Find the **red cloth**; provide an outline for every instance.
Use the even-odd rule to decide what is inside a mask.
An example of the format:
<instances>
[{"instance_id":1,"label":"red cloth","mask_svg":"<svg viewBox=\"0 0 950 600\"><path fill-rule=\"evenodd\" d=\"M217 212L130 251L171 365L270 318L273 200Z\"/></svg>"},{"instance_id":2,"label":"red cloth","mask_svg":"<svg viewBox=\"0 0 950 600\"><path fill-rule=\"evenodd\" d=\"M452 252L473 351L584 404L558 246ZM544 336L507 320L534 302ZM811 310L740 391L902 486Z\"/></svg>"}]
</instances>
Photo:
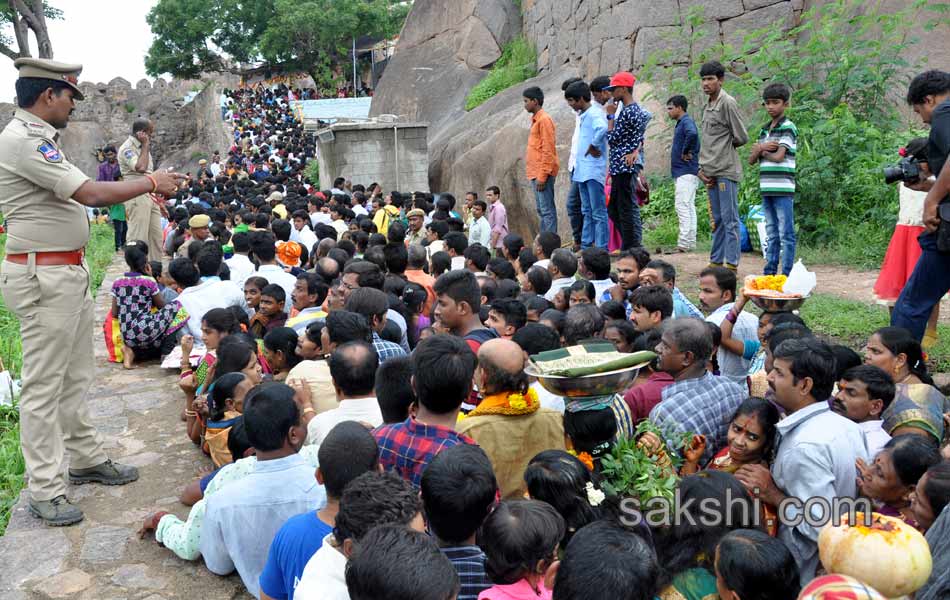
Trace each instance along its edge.
<instances>
[{"instance_id":1,"label":"red cloth","mask_svg":"<svg viewBox=\"0 0 950 600\"><path fill-rule=\"evenodd\" d=\"M635 424L648 418L651 410L662 400L662 391L674 382L673 377L665 372L656 372L648 377L647 381L628 390L623 398L630 408L632 422Z\"/></svg>"},{"instance_id":2,"label":"red cloth","mask_svg":"<svg viewBox=\"0 0 950 600\"><path fill-rule=\"evenodd\" d=\"M880 300L890 302L896 301L910 276L922 252L917 239L920 234L924 231L924 227L898 224L895 229L886 252L877 281L874 286L875 296Z\"/></svg>"}]
</instances>

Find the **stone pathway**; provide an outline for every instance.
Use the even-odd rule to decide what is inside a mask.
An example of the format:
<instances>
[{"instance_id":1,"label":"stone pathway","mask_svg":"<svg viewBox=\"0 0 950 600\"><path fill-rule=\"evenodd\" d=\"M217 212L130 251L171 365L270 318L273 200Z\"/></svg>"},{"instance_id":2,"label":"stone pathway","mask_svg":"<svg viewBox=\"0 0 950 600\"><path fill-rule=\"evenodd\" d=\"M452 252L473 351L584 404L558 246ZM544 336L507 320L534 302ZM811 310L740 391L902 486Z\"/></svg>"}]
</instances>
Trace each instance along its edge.
<instances>
[{"instance_id":1,"label":"stone pathway","mask_svg":"<svg viewBox=\"0 0 950 600\"><path fill-rule=\"evenodd\" d=\"M142 477L128 486L110 487L98 485L70 486L69 497L85 511L85 521L68 528L48 528L28 513L25 490L15 508L5 536L0 539L0 599L9 600L72 598L83 600L153 600L195 598L206 600L249 598L237 574L222 579L208 571L201 560L187 563L156 544L153 538L139 540L136 534L145 516L162 509L185 517L189 510L176 499L183 486L195 478L198 470L212 463L187 439L179 416L183 397L176 386L177 374L160 369L156 361L131 371L106 361L101 325L110 300L107 292L98 294L94 345L98 373L88 399L93 420L104 437L109 455L116 461L137 466ZM106 273L101 290L108 290L116 276L122 273L124 263L117 257Z\"/></svg>"}]
</instances>

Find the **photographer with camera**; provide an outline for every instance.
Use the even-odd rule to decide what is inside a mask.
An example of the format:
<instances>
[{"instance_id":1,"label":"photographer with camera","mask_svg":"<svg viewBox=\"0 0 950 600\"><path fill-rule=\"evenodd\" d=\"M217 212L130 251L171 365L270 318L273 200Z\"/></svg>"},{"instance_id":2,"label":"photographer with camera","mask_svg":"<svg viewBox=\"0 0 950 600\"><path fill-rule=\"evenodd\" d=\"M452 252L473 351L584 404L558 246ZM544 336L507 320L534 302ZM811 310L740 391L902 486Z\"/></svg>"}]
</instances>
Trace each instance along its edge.
<instances>
[{"instance_id":1,"label":"photographer with camera","mask_svg":"<svg viewBox=\"0 0 950 600\"><path fill-rule=\"evenodd\" d=\"M915 189L934 183L927 156L928 138L920 137L911 140L900 150L901 160L898 164L884 168L885 183L891 184L899 182L899 212L897 222L881 266L879 275L873 289L877 302L887 306L891 311L910 277L922 251L917 238L926 231L923 221L923 211L926 192ZM923 340L923 345L929 349L936 341L936 325L939 314L939 304L932 311Z\"/></svg>"},{"instance_id":2,"label":"photographer with camera","mask_svg":"<svg viewBox=\"0 0 950 600\"><path fill-rule=\"evenodd\" d=\"M893 326L906 328L918 341L923 338L927 323L934 308L950 288L950 168L945 167L950 149L950 73L931 69L913 78L908 90L907 101L923 122L931 125L926 154L929 168L937 177L936 181L917 177L919 181L908 186L919 191L928 192L924 205L923 219L926 230L918 239L922 251L911 276L898 298L890 320Z\"/></svg>"}]
</instances>

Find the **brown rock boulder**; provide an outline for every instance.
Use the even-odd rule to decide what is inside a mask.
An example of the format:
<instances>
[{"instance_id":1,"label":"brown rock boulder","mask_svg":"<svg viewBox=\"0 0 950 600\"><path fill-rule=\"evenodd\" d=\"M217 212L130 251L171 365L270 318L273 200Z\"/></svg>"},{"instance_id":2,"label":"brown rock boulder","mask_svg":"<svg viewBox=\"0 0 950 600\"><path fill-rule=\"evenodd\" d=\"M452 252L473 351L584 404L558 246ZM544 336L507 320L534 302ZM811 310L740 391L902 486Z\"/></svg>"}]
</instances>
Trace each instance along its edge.
<instances>
[{"instance_id":1,"label":"brown rock boulder","mask_svg":"<svg viewBox=\"0 0 950 600\"><path fill-rule=\"evenodd\" d=\"M396 52L387 66L373 98L371 116L394 114L406 121L421 121L430 123L430 135L464 114L465 100L470 90L487 74L487 70L501 55L502 47L519 33L521 28L521 15L512 0L458 0L450 3L440 0L416 0L403 28Z\"/></svg>"},{"instance_id":2,"label":"brown rock boulder","mask_svg":"<svg viewBox=\"0 0 950 600\"><path fill-rule=\"evenodd\" d=\"M537 230L539 222L533 193L526 179L524 157L531 119L522 107L521 92L527 87L540 86L545 94L545 109L555 122L558 153L561 165L555 188L555 202L558 209L559 233L566 242L571 236L565 205L569 186L567 165L575 119L561 93L561 82L572 75L559 73L535 78L504 91L457 120L430 143L430 182L433 190L451 191L459 196L474 189L481 197L487 186L496 185L500 188L502 201L506 208L510 230L530 239Z\"/></svg>"}]
</instances>

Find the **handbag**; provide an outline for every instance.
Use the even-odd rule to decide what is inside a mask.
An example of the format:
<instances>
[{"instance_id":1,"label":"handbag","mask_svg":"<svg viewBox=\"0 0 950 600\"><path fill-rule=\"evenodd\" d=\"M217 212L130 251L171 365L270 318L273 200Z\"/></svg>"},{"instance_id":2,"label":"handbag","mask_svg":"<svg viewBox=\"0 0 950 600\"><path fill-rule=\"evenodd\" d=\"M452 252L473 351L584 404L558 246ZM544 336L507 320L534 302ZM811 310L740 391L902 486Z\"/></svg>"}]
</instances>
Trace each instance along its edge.
<instances>
[{"instance_id":1,"label":"handbag","mask_svg":"<svg viewBox=\"0 0 950 600\"><path fill-rule=\"evenodd\" d=\"M103 324L103 330L108 362L122 363L124 358L124 340L121 333L119 319L113 316L111 310L107 314Z\"/></svg>"},{"instance_id":2,"label":"handbag","mask_svg":"<svg viewBox=\"0 0 950 600\"><path fill-rule=\"evenodd\" d=\"M647 205L650 201L650 188L647 178L640 172L635 180L634 189L634 193L639 207Z\"/></svg>"}]
</instances>

